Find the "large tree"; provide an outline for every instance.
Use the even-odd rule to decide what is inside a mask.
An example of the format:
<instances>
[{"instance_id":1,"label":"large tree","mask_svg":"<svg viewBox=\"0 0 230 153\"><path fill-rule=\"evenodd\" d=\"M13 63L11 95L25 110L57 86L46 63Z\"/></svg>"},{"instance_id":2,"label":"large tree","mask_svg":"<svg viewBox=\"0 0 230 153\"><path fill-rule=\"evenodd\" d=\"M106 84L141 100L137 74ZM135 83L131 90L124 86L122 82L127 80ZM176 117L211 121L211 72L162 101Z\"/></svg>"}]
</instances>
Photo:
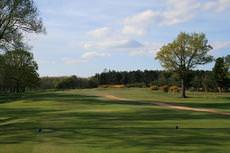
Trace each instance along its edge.
<instances>
[{"instance_id":1,"label":"large tree","mask_svg":"<svg viewBox=\"0 0 230 153\"><path fill-rule=\"evenodd\" d=\"M208 53L212 48L212 46L208 44L208 41L204 33L194 33L190 34L184 33L180 33L174 41L163 46L157 54L156 58L160 61L162 66L168 70L174 71L175 72L179 74L181 81L181 86L182 90L181 95L184 99L186 96L186 91L185 93L187 81L187 76L190 70L196 68L197 65L202 65L210 62L214 59L213 58L212 56L208 55Z\"/></svg>"},{"instance_id":2,"label":"large tree","mask_svg":"<svg viewBox=\"0 0 230 153\"><path fill-rule=\"evenodd\" d=\"M31 88L36 86L39 81L39 76L37 72L38 68L38 66L33 57L33 54L25 50L21 49L17 49L17 50L10 51L5 53L2 57L1 63L1 67L4 67L3 71L4 77L3 87L5 88L4 90L12 92L24 92L26 88Z\"/></svg>"},{"instance_id":3,"label":"large tree","mask_svg":"<svg viewBox=\"0 0 230 153\"><path fill-rule=\"evenodd\" d=\"M22 41L23 39L23 35L24 33L33 32L38 33L45 32L45 30L43 26L41 18L39 18L38 13L38 11L35 5L33 0L1 0L0 3L0 49L4 50L8 50L20 46L24 45Z\"/></svg>"}]
</instances>

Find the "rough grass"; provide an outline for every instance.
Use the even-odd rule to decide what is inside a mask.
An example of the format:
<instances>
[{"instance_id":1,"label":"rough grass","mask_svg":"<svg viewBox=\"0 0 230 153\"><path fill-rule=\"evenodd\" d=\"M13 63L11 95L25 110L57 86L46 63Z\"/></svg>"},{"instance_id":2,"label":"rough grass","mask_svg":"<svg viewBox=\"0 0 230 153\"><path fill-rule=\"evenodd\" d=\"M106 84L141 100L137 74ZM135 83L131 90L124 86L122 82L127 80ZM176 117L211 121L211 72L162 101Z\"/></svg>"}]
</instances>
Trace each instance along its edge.
<instances>
[{"instance_id":1,"label":"rough grass","mask_svg":"<svg viewBox=\"0 0 230 153\"><path fill-rule=\"evenodd\" d=\"M5 97L1 95L0 102L0 153L109 153L182 153L186 152L191 153L201 153L205 152L224 153L230 151L230 120L229 116L211 114L187 111L178 111L140 103L120 102L102 99L100 96L110 94L120 97L146 101L158 101L177 102L186 105L213 108L219 109L223 111L229 111L230 106L229 98L229 94L220 95L216 95L212 93L205 95L202 93L188 93L193 97L183 100L174 95L158 92L153 92L147 89L137 89L100 89L80 90L58 91L52 91L33 93L23 95L9 96ZM42 132L38 134L38 128L43 128ZM178 124L180 128L176 130Z\"/></svg>"}]
</instances>

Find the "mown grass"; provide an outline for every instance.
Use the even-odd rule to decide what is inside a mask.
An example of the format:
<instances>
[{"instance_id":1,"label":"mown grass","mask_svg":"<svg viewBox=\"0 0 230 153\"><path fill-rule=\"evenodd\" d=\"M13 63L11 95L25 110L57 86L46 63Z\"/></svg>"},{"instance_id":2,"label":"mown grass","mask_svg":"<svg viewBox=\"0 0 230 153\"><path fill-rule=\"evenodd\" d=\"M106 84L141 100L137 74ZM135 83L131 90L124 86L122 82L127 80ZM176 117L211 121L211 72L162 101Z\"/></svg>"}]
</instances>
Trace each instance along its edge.
<instances>
[{"instance_id":1,"label":"mown grass","mask_svg":"<svg viewBox=\"0 0 230 153\"><path fill-rule=\"evenodd\" d=\"M182 153L186 152L191 153L215 152L220 153L224 153L230 151L230 117L223 115L166 109L156 106L149 105L146 103L135 103L124 101L114 101L101 98L102 95L109 94L121 97L144 101L170 101L182 103L186 105L215 108L225 111L229 111L229 96L228 94L211 97L203 97L197 93L193 98L182 100L175 95L174 96L159 92L153 92L147 89L137 89L95 89L83 90L53 91L39 92L13 96L1 96L0 101L0 153L109 153ZM39 127L43 129L41 133L38 132ZM174 127L181 126L178 130Z\"/></svg>"},{"instance_id":2,"label":"mown grass","mask_svg":"<svg viewBox=\"0 0 230 153\"><path fill-rule=\"evenodd\" d=\"M188 106L200 108L212 108L219 109L223 111L230 111L230 93L219 93L211 92L207 93L203 92L187 92L187 94L188 98L184 99L180 97L180 93L166 93L159 91L152 91L148 88L123 88L119 89L113 88L102 88L98 89L93 89L89 90L87 89L83 90L79 90L78 93L84 94L87 93L91 95L112 95L124 98L143 101L167 102L178 103L178 104ZM71 90L67 92L71 93Z\"/></svg>"}]
</instances>

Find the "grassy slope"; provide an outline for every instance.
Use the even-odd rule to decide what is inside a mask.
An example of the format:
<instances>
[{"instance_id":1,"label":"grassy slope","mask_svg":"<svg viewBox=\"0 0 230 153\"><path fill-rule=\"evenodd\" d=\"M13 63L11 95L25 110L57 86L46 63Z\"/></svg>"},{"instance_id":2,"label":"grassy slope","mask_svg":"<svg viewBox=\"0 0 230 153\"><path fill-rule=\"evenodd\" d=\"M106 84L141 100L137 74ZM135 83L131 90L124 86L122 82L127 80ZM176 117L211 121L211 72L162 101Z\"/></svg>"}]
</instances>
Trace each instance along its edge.
<instances>
[{"instance_id":1,"label":"grassy slope","mask_svg":"<svg viewBox=\"0 0 230 153\"><path fill-rule=\"evenodd\" d=\"M213 152L221 153L230 151L230 123L229 116L217 115L202 113L164 109L154 106L132 104L128 102L120 102L104 100L96 95L112 94L120 97L150 101L151 100L182 102L182 100L164 93L153 93L146 89L93 89L91 90L76 90L61 92L43 92L34 94L26 95L22 98L17 98L1 97L0 102L0 153L108 153L147 153L151 152L156 153L174 153ZM195 98L190 98L186 105L190 105L204 107L213 107L227 111L229 110L229 95L208 97L203 97L199 95ZM41 127L45 130L40 134L36 130ZM175 125L180 125L183 129L176 130Z\"/></svg>"}]
</instances>

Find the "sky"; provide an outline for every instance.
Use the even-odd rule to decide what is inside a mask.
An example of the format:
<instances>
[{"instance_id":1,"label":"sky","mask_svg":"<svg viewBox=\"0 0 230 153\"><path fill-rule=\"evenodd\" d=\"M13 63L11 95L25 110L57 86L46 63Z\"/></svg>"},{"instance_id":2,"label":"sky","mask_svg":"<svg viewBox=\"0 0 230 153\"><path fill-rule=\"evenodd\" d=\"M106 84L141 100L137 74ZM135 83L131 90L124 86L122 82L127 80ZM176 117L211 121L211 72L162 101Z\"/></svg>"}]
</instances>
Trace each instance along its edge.
<instances>
[{"instance_id":1,"label":"sky","mask_svg":"<svg viewBox=\"0 0 230 153\"><path fill-rule=\"evenodd\" d=\"M39 66L39 72L40 76L54 76L75 75L83 77L87 77L101 72L105 69L116 70L120 71L127 70L157 70L162 69L159 62L154 59L161 46L174 40L180 32L185 32L189 33L198 32L205 32L210 44L215 48L209 53L215 57L225 56L230 53L230 0L83 0L34 0L37 6L47 32L46 34L27 34L26 41L32 47L32 51ZM214 63L198 67L200 69L211 69Z\"/></svg>"}]
</instances>

